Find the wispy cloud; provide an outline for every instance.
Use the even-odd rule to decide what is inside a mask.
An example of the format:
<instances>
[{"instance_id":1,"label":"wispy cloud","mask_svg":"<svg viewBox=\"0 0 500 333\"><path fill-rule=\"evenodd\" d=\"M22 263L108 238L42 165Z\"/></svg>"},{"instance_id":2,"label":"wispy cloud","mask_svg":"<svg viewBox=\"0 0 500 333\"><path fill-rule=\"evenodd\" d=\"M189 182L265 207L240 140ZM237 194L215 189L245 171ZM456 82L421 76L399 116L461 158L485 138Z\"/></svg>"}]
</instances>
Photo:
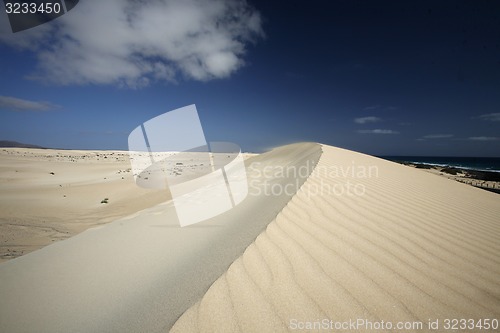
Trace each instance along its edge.
<instances>
[{"instance_id":1,"label":"wispy cloud","mask_svg":"<svg viewBox=\"0 0 500 333\"><path fill-rule=\"evenodd\" d=\"M393 130L385 129L374 129L370 130L359 130L356 132L363 134L399 134L399 132Z\"/></svg>"},{"instance_id":2,"label":"wispy cloud","mask_svg":"<svg viewBox=\"0 0 500 333\"><path fill-rule=\"evenodd\" d=\"M451 134L429 134L431 135L426 135L421 138L423 139L442 139L451 138L455 135Z\"/></svg>"},{"instance_id":3,"label":"wispy cloud","mask_svg":"<svg viewBox=\"0 0 500 333\"><path fill-rule=\"evenodd\" d=\"M381 105L371 105L373 106L368 106L362 109L366 111L373 110L381 108Z\"/></svg>"},{"instance_id":4,"label":"wispy cloud","mask_svg":"<svg viewBox=\"0 0 500 333\"><path fill-rule=\"evenodd\" d=\"M260 14L244 0L148 0L142 1L126 0L86 0L79 3L76 9L48 24L11 35L6 34L0 37L3 42L21 49L28 49L36 53L38 61L38 71L33 78L63 85L74 84L113 84L132 87L146 86L153 81L177 81L182 78L204 81L228 77L244 65L243 56L248 45L264 35Z\"/></svg>"},{"instance_id":5,"label":"wispy cloud","mask_svg":"<svg viewBox=\"0 0 500 333\"><path fill-rule=\"evenodd\" d=\"M46 111L53 110L59 108L59 106L45 101L32 101L6 96L0 96L0 109L4 109L14 111Z\"/></svg>"},{"instance_id":6,"label":"wispy cloud","mask_svg":"<svg viewBox=\"0 0 500 333\"><path fill-rule=\"evenodd\" d=\"M381 119L377 117L373 116L368 116L366 117L362 117L356 118L355 117L354 122L360 124L373 123L381 121Z\"/></svg>"},{"instance_id":7,"label":"wispy cloud","mask_svg":"<svg viewBox=\"0 0 500 333\"><path fill-rule=\"evenodd\" d=\"M500 138L496 137L478 136L476 137L469 137L468 140L475 141L495 141L500 140Z\"/></svg>"},{"instance_id":8,"label":"wispy cloud","mask_svg":"<svg viewBox=\"0 0 500 333\"><path fill-rule=\"evenodd\" d=\"M357 124L362 124L375 123L380 121L383 120L378 117L370 116L371 117L366 117L354 118L354 122Z\"/></svg>"},{"instance_id":9,"label":"wispy cloud","mask_svg":"<svg viewBox=\"0 0 500 333\"><path fill-rule=\"evenodd\" d=\"M500 113L491 113L489 114L485 114L478 117L479 119L489 121L500 121Z\"/></svg>"}]
</instances>

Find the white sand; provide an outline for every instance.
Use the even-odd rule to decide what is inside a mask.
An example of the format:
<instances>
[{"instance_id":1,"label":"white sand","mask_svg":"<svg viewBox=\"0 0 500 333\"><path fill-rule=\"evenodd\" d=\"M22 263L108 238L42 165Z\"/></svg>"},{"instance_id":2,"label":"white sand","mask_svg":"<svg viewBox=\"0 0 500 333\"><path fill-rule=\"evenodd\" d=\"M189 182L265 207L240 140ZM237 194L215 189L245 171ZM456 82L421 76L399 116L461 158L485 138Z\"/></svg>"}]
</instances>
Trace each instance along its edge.
<instances>
[{"instance_id":1,"label":"white sand","mask_svg":"<svg viewBox=\"0 0 500 333\"><path fill-rule=\"evenodd\" d=\"M324 145L324 151L317 168L300 190L266 229L210 288L205 295L176 322L171 332L280 332L327 319L342 322L364 319L373 322L389 321L395 325L399 322L422 322L422 332L429 331L428 320L439 320L439 331L444 331L445 319L500 319L500 196L428 173L376 158ZM378 170L377 176L352 175L346 170L354 166L358 170L375 166ZM365 188L364 195L338 195L349 183ZM318 188L336 185L337 193L325 191L318 195ZM340 168L345 171L345 175L333 178L329 173ZM358 331L374 332L364 326L359 326Z\"/></svg>"},{"instance_id":2,"label":"white sand","mask_svg":"<svg viewBox=\"0 0 500 333\"><path fill-rule=\"evenodd\" d=\"M89 228L101 225L169 200L169 193L165 191L153 191L140 188L135 185L127 152L121 151L88 151L10 148L0 148L0 262L20 256L60 240L68 238ZM105 197L109 199L107 204L100 204Z\"/></svg>"},{"instance_id":3,"label":"white sand","mask_svg":"<svg viewBox=\"0 0 500 333\"><path fill-rule=\"evenodd\" d=\"M35 222L35 231L48 222L36 220L40 216L55 216L54 209L63 209L57 225L73 230L72 224L80 218L95 226L93 219L102 219L102 225L18 258L0 264L0 332L161 332L173 327L172 332L275 332L292 330L293 326L330 318L338 322L361 319L377 322L423 322L423 333L429 320L440 320L440 331L444 331L444 319L500 319L500 196L432 174L361 154L325 145L319 162L297 193L289 195L252 195L235 209L208 221L180 229L171 203L156 204L147 191L140 198L156 206L138 211L135 183L129 179L130 192L120 184L109 205L101 205L100 186L109 191L99 177L110 177L110 184L119 184L122 176L115 167L99 161L78 166L80 162L69 162L55 171L56 164L34 164L2 157L0 170L2 219L18 217ZM261 173L268 166L298 168L316 160L319 154L314 144L300 144L286 147L249 159L247 163L260 163L258 168L249 168L249 181L256 178L260 187L267 177ZM67 210L59 202L59 186L64 175L68 190L74 186L76 198ZM274 177L269 182L282 187L289 184L293 176ZM32 225L13 226L12 236L32 232ZM24 166L33 177L16 177L15 170ZM136 213L107 224L110 218ZM114 200L123 203L113 209ZM80 206L86 209L72 215Z\"/></svg>"},{"instance_id":4,"label":"white sand","mask_svg":"<svg viewBox=\"0 0 500 333\"><path fill-rule=\"evenodd\" d=\"M184 228L180 228L171 202L163 203L97 228L90 229L70 238L53 244L42 249L0 264L0 332L161 332L171 327L179 316L201 298L215 280L224 273L232 262L237 259L283 208L294 193L288 195L250 195L234 209L209 220ZM283 147L247 160L248 164L255 163L249 170L249 179L251 183L255 180L261 185L265 178L259 170L267 166L287 166L315 165L321 153L320 145L307 143ZM270 179L270 184L284 185L295 182L295 178L289 176ZM300 185L309 177L307 173L298 179ZM64 171L60 169L55 176Z\"/></svg>"}]
</instances>

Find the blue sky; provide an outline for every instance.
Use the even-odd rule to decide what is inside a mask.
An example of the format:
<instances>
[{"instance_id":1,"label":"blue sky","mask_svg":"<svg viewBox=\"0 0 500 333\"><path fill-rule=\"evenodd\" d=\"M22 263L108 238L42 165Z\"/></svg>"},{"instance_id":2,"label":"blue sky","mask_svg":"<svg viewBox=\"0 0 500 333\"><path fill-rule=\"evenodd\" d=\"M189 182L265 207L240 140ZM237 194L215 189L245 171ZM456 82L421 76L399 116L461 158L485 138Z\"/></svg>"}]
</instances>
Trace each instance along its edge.
<instances>
[{"instance_id":1,"label":"blue sky","mask_svg":"<svg viewBox=\"0 0 500 333\"><path fill-rule=\"evenodd\" d=\"M51 147L79 149L127 149L127 135L137 126L155 116L186 105L196 104L207 140L236 142L246 151L263 151L272 147L298 141L314 141L377 155L500 156L500 2L436 1L248 1L145 1L139 7L135 1L110 0L82 0L71 12L49 23L15 34L10 33L6 15L0 15L0 140L11 140Z\"/></svg>"}]
</instances>

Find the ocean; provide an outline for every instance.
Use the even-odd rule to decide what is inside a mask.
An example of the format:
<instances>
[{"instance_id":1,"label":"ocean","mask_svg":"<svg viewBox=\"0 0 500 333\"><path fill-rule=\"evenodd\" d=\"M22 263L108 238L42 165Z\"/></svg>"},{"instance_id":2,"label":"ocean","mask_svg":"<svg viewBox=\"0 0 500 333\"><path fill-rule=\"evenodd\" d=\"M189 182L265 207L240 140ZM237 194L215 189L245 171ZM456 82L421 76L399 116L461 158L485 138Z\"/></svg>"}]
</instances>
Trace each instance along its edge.
<instances>
[{"instance_id":1,"label":"ocean","mask_svg":"<svg viewBox=\"0 0 500 333\"><path fill-rule=\"evenodd\" d=\"M414 156L379 156L377 157L396 162L404 162L422 164L445 167L446 166L456 167L464 169L483 171L500 172L500 158L472 157L436 157Z\"/></svg>"}]
</instances>

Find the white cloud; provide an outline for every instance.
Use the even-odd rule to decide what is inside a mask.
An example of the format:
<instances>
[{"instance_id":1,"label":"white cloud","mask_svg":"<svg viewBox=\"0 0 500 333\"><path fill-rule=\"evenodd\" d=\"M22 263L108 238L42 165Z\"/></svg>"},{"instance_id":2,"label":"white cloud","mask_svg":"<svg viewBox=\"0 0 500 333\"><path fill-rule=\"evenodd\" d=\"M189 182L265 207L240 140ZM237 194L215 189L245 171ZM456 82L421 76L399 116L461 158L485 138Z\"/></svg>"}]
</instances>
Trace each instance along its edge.
<instances>
[{"instance_id":1,"label":"white cloud","mask_svg":"<svg viewBox=\"0 0 500 333\"><path fill-rule=\"evenodd\" d=\"M399 132L387 129L374 129L372 130L358 130L358 133L367 134L399 134Z\"/></svg>"},{"instance_id":2,"label":"white cloud","mask_svg":"<svg viewBox=\"0 0 500 333\"><path fill-rule=\"evenodd\" d=\"M450 138L454 136L455 135L449 134L429 134L431 135L426 135L421 138L426 139L439 139Z\"/></svg>"},{"instance_id":3,"label":"white cloud","mask_svg":"<svg viewBox=\"0 0 500 333\"><path fill-rule=\"evenodd\" d=\"M21 49L28 49L36 52L38 61L38 73L31 77L58 84L118 84L133 87L144 86L155 80L177 81L179 77L203 81L228 77L245 64L243 57L247 45L263 35L260 14L243 0L94 0L82 1L72 10L58 19L35 28L2 37L3 42Z\"/></svg>"},{"instance_id":4,"label":"white cloud","mask_svg":"<svg viewBox=\"0 0 500 333\"><path fill-rule=\"evenodd\" d=\"M366 116L368 117L364 117L356 118L355 117L354 122L360 124L372 123L381 121L381 119L377 117L373 116Z\"/></svg>"},{"instance_id":5,"label":"white cloud","mask_svg":"<svg viewBox=\"0 0 500 333\"><path fill-rule=\"evenodd\" d=\"M60 107L49 102L41 101L32 101L6 96L0 96L0 109L6 109L14 111L46 111L56 109Z\"/></svg>"},{"instance_id":6,"label":"white cloud","mask_svg":"<svg viewBox=\"0 0 500 333\"><path fill-rule=\"evenodd\" d=\"M476 137L469 137L468 140L475 141L495 141L500 139L500 138L496 137L489 137L483 136L480 136Z\"/></svg>"},{"instance_id":7,"label":"white cloud","mask_svg":"<svg viewBox=\"0 0 500 333\"><path fill-rule=\"evenodd\" d=\"M480 119L488 121L500 121L500 113L489 113L491 114L486 114L479 116Z\"/></svg>"}]
</instances>

